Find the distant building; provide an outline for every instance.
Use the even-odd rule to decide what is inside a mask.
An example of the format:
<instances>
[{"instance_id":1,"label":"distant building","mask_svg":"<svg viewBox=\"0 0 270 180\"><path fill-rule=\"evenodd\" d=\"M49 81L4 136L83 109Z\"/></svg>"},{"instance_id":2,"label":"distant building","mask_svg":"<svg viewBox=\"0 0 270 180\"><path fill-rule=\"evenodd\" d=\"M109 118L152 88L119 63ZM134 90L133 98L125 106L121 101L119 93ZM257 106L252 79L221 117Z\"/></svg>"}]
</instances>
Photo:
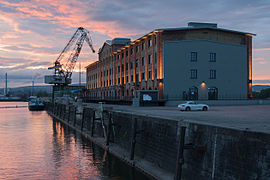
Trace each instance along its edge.
<instances>
[{"instance_id":1,"label":"distant building","mask_svg":"<svg viewBox=\"0 0 270 180\"><path fill-rule=\"evenodd\" d=\"M217 24L207 23L199 23L189 22L188 27L180 28L173 28L157 29L132 42L128 39L124 38L116 38L111 41L106 41L99 51L99 60L87 66L87 82L88 96L94 98L131 99L135 94L136 90L159 90L159 99L172 100L181 100L192 99L196 100L227 99L246 99L252 96L252 38L254 34L226 29L218 28Z\"/></svg>"}]
</instances>

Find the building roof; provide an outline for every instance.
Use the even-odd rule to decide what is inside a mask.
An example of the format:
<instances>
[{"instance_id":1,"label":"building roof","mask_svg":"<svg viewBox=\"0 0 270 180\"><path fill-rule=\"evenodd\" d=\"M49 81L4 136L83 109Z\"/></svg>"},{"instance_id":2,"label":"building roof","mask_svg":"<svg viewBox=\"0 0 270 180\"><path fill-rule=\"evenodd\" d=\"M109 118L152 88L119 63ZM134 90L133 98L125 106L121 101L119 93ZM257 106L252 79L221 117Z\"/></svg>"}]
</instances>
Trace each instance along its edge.
<instances>
[{"instance_id":1,"label":"building roof","mask_svg":"<svg viewBox=\"0 0 270 180\"><path fill-rule=\"evenodd\" d=\"M227 29L222 28L218 28L216 23L207 23L193 22L189 22L188 25L188 27L174 28L167 28L155 29L155 31L168 31L185 30L202 29L210 29L224 31L235 33L254 36L257 35L252 33L246 32L238 31Z\"/></svg>"}]
</instances>

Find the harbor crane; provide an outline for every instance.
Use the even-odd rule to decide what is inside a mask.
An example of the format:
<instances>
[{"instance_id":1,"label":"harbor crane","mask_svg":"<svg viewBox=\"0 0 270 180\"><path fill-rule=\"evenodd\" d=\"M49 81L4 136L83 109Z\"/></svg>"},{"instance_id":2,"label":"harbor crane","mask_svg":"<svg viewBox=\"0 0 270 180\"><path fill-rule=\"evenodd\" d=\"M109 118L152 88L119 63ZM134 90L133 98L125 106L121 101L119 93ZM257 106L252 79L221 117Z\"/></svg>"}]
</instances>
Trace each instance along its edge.
<instances>
[{"instance_id":1,"label":"harbor crane","mask_svg":"<svg viewBox=\"0 0 270 180\"><path fill-rule=\"evenodd\" d=\"M66 86L71 83L72 79L71 78L73 70L75 66L83 45L84 41L86 41L94 54L96 52L95 51L93 47L91 38L90 33L88 30L82 27L79 27L74 34L60 54L55 61L53 67L49 67L48 69L54 69L54 75L49 75L45 76L45 83L50 84L52 84L60 86ZM70 54L68 58L67 59L66 63L62 62L64 61L67 54ZM70 50L72 46L73 46L76 41L76 43L73 49L74 50Z\"/></svg>"}]
</instances>

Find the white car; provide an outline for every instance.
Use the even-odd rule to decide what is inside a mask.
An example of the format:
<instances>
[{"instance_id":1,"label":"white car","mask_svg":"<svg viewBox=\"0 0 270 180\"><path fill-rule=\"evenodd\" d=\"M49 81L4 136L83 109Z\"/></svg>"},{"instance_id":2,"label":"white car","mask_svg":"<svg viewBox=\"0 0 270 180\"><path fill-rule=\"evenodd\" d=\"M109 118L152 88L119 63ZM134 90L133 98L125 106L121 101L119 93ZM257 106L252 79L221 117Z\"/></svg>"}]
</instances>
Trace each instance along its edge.
<instances>
[{"instance_id":1,"label":"white car","mask_svg":"<svg viewBox=\"0 0 270 180\"><path fill-rule=\"evenodd\" d=\"M196 104L196 102L192 101L187 101L183 104L179 104L178 106L178 110L179 109L182 111L198 110L206 111L209 110L209 106L205 104Z\"/></svg>"}]
</instances>

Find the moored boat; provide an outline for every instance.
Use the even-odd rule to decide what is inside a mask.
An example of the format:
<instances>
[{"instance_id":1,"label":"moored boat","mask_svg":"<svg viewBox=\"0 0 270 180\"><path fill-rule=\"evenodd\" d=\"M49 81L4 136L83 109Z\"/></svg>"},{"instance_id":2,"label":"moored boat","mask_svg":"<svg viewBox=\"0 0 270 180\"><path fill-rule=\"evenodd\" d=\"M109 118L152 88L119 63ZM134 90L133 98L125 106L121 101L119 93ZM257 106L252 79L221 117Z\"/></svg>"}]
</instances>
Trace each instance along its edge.
<instances>
[{"instance_id":1,"label":"moored boat","mask_svg":"<svg viewBox=\"0 0 270 180\"><path fill-rule=\"evenodd\" d=\"M45 106L44 105L41 101L40 98L39 98L35 96L30 96L28 104L28 109L31 111L35 111L44 110Z\"/></svg>"}]
</instances>

